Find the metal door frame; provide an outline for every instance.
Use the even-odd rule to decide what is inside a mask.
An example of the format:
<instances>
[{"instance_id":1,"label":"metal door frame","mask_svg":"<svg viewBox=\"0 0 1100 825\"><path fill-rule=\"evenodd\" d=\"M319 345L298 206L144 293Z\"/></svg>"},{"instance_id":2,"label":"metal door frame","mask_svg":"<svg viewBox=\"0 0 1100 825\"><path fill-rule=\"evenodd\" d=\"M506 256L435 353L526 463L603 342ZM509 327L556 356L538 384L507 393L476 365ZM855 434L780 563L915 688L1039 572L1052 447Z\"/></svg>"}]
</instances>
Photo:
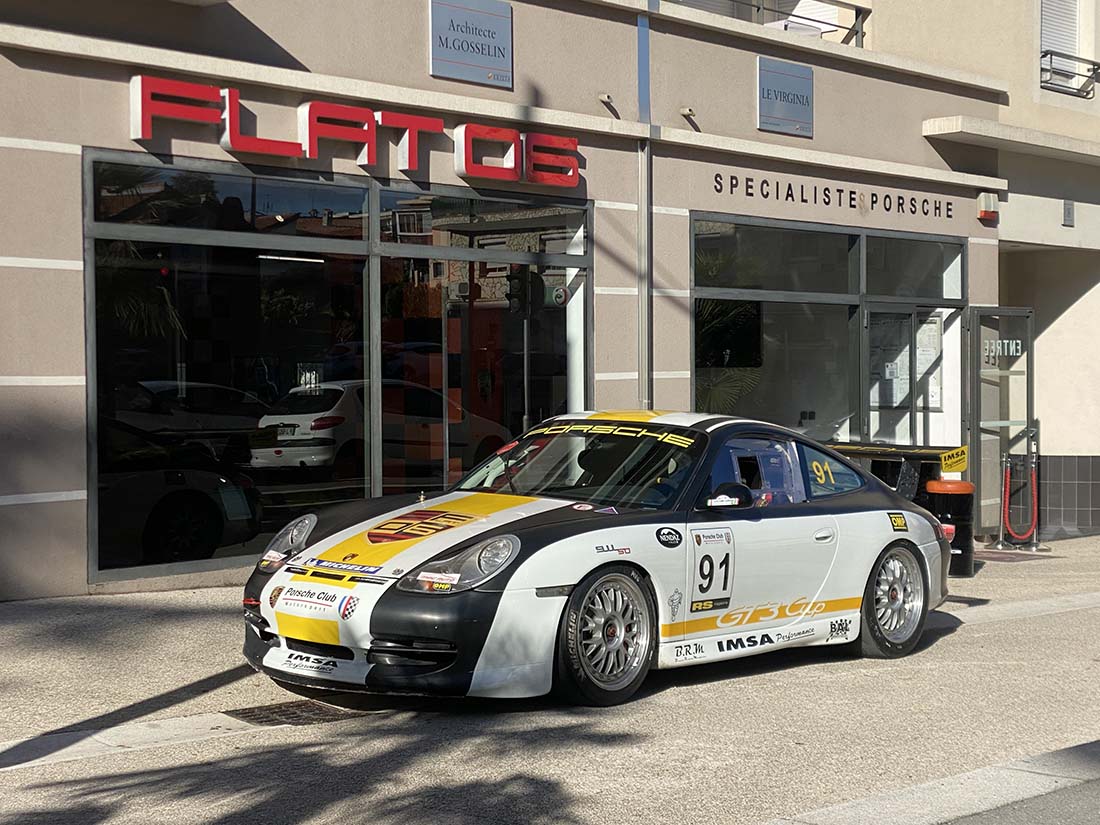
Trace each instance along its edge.
<instances>
[{"instance_id":1,"label":"metal door frame","mask_svg":"<svg viewBox=\"0 0 1100 825\"><path fill-rule=\"evenodd\" d=\"M1000 524L990 525L981 523L981 503L983 498L981 466L982 462L981 445L981 362L981 320L983 316L1026 318L1026 422L1024 428L1026 444L1026 456L1030 460L1033 453L1038 451L1038 423L1035 418L1034 403L1034 309L1027 307L973 306L969 309L968 325L969 329L969 411L967 438L969 449L969 458L966 476L976 487L974 533L979 534L996 532Z\"/></svg>"}]
</instances>

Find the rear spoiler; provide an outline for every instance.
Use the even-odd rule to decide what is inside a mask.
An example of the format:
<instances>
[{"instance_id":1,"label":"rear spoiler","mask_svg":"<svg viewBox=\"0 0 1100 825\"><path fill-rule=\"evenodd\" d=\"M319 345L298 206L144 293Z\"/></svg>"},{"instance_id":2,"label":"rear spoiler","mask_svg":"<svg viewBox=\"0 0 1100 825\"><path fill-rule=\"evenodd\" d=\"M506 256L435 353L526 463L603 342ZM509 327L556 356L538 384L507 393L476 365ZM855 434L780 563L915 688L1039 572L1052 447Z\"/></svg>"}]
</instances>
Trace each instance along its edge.
<instances>
[{"instance_id":1,"label":"rear spoiler","mask_svg":"<svg viewBox=\"0 0 1100 825\"><path fill-rule=\"evenodd\" d=\"M908 500L913 500L918 497L927 481L942 478L941 462L944 455L957 453L960 448L944 446L916 446L881 444L825 442L828 447L854 461L862 466Z\"/></svg>"}]
</instances>

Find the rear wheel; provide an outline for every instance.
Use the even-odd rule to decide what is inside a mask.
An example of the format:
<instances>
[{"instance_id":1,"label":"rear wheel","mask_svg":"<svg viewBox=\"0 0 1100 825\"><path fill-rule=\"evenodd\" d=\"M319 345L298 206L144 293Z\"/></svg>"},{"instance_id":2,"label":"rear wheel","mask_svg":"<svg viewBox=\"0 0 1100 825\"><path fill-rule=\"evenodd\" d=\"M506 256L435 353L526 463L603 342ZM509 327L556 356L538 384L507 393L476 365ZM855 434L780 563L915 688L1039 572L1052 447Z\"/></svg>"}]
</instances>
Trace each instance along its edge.
<instances>
[{"instance_id":1,"label":"rear wheel","mask_svg":"<svg viewBox=\"0 0 1100 825\"><path fill-rule=\"evenodd\" d=\"M873 658L896 658L909 654L920 641L927 615L927 586L923 568L914 550L906 544L896 544L888 547L880 554L873 567L865 589L861 611L862 626L860 636L856 643L861 654Z\"/></svg>"},{"instance_id":2,"label":"rear wheel","mask_svg":"<svg viewBox=\"0 0 1100 825\"><path fill-rule=\"evenodd\" d=\"M592 571L573 591L563 615L559 633L556 674L558 686L568 699L581 704L607 706L625 702L637 691L650 669L656 647L655 601L649 584L638 570L628 565L615 564Z\"/></svg>"}]
</instances>

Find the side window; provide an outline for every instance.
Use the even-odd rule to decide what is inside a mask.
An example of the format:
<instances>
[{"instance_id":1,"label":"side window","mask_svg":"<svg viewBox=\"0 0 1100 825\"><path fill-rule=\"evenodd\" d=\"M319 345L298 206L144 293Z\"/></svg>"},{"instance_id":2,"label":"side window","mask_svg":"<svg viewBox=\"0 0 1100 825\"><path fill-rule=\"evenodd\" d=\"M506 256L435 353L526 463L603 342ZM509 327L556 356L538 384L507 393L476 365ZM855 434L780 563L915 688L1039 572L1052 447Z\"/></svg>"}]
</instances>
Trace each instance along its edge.
<instances>
[{"instance_id":1,"label":"side window","mask_svg":"<svg viewBox=\"0 0 1100 825\"><path fill-rule=\"evenodd\" d=\"M798 444L811 497L816 498L855 490L863 486L863 481L851 468L837 460L809 446Z\"/></svg>"},{"instance_id":2,"label":"side window","mask_svg":"<svg viewBox=\"0 0 1100 825\"><path fill-rule=\"evenodd\" d=\"M806 497L803 481L795 456L795 446L790 441L759 437L735 437L726 442L717 454L711 469L707 495L712 495L722 484L733 483L743 484L753 490L756 507L771 507L804 502Z\"/></svg>"}]
</instances>

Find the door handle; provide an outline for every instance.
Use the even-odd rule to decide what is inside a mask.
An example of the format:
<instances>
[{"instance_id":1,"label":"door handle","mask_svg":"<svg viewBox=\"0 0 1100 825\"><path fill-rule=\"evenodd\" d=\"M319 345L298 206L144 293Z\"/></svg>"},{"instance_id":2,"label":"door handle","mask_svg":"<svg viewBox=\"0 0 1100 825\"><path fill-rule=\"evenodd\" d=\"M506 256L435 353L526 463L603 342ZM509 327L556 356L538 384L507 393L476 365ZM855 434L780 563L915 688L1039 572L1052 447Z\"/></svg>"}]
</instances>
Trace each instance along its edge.
<instances>
[{"instance_id":1,"label":"door handle","mask_svg":"<svg viewBox=\"0 0 1100 825\"><path fill-rule=\"evenodd\" d=\"M815 542L822 543L827 543L833 541L836 535L835 530L831 528L825 528L815 533L813 537Z\"/></svg>"}]
</instances>

